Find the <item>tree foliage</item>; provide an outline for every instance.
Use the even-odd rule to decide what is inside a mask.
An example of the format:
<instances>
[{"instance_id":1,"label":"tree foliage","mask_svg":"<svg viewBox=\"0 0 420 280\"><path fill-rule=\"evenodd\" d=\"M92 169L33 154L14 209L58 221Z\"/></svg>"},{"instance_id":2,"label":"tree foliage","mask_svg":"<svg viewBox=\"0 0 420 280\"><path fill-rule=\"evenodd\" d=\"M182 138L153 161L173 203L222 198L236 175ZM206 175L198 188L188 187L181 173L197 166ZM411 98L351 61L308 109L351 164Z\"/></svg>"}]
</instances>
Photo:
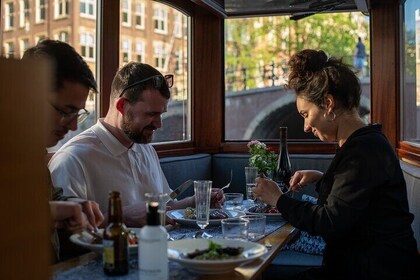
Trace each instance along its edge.
<instances>
[{"instance_id":1,"label":"tree foliage","mask_svg":"<svg viewBox=\"0 0 420 280\"><path fill-rule=\"evenodd\" d=\"M225 57L226 67L228 90L241 90L254 87L257 82L265 77L272 78L273 73L278 76L284 75L285 67L290 56L297 51L308 48L325 50L328 54L337 57L342 57L346 63L351 64L358 36L368 38L368 24L361 14L349 13L336 13L332 14L319 14L296 21L289 20L286 16L231 19L226 20L226 53ZM367 40L364 41L368 54L369 52L369 45ZM266 67L274 63L275 68ZM234 84L242 84L242 89L239 85Z\"/></svg>"}]
</instances>

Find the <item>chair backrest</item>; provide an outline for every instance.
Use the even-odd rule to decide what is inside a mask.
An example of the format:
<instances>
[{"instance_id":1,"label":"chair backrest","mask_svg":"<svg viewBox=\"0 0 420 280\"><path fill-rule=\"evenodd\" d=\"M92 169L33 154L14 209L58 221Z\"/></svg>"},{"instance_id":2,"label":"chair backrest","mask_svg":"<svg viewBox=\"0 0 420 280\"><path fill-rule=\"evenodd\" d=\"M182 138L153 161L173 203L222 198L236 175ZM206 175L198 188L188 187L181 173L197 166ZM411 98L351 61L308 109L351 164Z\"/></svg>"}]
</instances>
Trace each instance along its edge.
<instances>
[{"instance_id":1,"label":"chair backrest","mask_svg":"<svg viewBox=\"0 0 420 280\"><path fill-rule=\"evenodd\" d=\"M0 124L3 133L0 139L0 178L2 194L0 198L0 217L3 227L0 242L0 270L2 279L49 279L50 249L50 231L48 202L49 192L47 181L48 171L45 162L45 121L44 117L45 107L47 103L45 95L50 85L47 73L46 65L39 65L32 62L0 58Z\"/></svg>"},{"instance_id":2,"label":"chair backrest","mask_svg":"<svg viewBox=\"0 0 420 280\"><path fill-rule=\"evenodd\" d=\"M400 161L406 182L407 188L407 194L410 212L414 215L414 220L412 226L414 232L414 236L417 242L417 249L420 250L420 168L402 161Z\"/></svg>"}]
</instances>

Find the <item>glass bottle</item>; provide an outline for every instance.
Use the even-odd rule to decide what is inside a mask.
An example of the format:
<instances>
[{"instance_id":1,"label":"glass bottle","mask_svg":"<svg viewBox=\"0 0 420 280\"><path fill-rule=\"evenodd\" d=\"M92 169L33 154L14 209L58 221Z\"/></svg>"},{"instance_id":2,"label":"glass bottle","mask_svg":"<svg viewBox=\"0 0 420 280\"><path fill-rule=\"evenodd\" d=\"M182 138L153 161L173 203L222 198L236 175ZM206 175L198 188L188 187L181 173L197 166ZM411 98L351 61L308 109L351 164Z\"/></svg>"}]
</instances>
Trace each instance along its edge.
<instances>
[{"instance_id":1,"label":"glass bottle","mask_svg":"<svg viewBox=\"0 0 420 280\"><path fill-rule=\"evenodd\" d=\"M287 147L287 127L280 127L280 133L279 152L273 177L273 179L279 186L282 191L285 192L289 189L289 182L291 178L292 173L292 169Z\"/></svg>"},{"instance_id":2,"label":"glass bottle","mask_svg":"<svg viewBox=\"0 0 420 280\"><path fill-rule=\"evenodd\" d=\"M109 195L108 221L108 225L105 230L103 236L103 268L106 275L124 275L128 273L128 232L126 227L123 222L122 208L121 203L120 192L112 191Z\"/></svg>"},{"instance_id":3,"label":"glass bottle","mask_svg":"<svg viewBox=\"0 0 420 280\"><path fill-rule=\"evenodd\" d=\"M159 202L152 202L148 204L147 223L140 231L139 255L138 253L139 261L140 280L164 280L168 279L168 271L167 240L168 236L165 228L160 224L159 211L158 212Z\"/></svg>"}]
</instances>

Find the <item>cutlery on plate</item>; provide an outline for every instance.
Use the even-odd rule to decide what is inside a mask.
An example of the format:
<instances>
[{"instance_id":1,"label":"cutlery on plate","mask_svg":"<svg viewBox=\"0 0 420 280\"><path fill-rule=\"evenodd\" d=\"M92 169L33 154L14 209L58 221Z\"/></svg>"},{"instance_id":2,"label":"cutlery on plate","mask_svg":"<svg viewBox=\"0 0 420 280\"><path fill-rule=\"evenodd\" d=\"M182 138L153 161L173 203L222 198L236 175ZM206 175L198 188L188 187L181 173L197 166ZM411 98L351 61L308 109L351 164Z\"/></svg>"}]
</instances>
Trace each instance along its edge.
<instances>
[{"instance_id":1,"label":"cutlery on plate","mask_svg":"<svg viewBox=\"0 0 420 280\"><path fill-rule=\"evenodd\" d=\"M231 169L230 174L230 181L227 183L229 184L227 184L220 189L219 191L221 191L225 189L229 188L232 181L233 176L233 172Z\"/></svg>"},{"instance_id":2,"label":"cutlery on plate","mask_svg":"<svg viewBox=\"0 0 420 280\"><path fill-rule=\"evenodd\" d=\"M171 199L175 199L178 196L184 192L193 184L193 180L188 180L182 184L169 194Z\"/></svg>"},{"instance_id":3,"label":"cutlery on plate","mask_svg":"<svg viewBox=\"0 0 420 280\"><path fill-rule=\"evenodd\" d=\"M94 244L102 243L103 238L99 233L92 231L90 231L85 228L78 234L89 243Z\"/></svg>"}]
</instances>

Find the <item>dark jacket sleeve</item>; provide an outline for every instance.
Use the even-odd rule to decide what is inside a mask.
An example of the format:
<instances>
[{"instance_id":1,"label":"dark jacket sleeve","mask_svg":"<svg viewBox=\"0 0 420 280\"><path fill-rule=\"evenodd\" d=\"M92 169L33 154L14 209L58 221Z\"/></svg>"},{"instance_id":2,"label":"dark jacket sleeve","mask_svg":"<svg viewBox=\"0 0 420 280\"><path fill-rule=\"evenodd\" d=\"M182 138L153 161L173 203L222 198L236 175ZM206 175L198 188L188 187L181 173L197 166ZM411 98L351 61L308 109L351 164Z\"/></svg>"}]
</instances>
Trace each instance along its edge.
<instances>
[{"instance_id":1,"label":"dark jacket sleeve","mask_svg":"<svg viewBox=\"0 0 420 280\"><path fill-rule=\"evenodd\" d=\"M361 141L353 140L342 153L337 154L332 164L333 165L324 176L321 182L320 191L325 190L331 190L326 199L325 204L319 205L315 205L295 200L287 196L281 196L277 204L279 210L285 218L293 225L314 235L320 235L326 240L333 238L342 238L351 230L357 229L357 224L362 222L372 199L374 199L375 191L388 180L388 177L393 175L385 173L388 165L386 152L382 151L384 156L379 149L384 148L376 143L371 144ZM322 181L331 182L332 186L327 187L322 185Z\"/></svg>"}]
</instances>

